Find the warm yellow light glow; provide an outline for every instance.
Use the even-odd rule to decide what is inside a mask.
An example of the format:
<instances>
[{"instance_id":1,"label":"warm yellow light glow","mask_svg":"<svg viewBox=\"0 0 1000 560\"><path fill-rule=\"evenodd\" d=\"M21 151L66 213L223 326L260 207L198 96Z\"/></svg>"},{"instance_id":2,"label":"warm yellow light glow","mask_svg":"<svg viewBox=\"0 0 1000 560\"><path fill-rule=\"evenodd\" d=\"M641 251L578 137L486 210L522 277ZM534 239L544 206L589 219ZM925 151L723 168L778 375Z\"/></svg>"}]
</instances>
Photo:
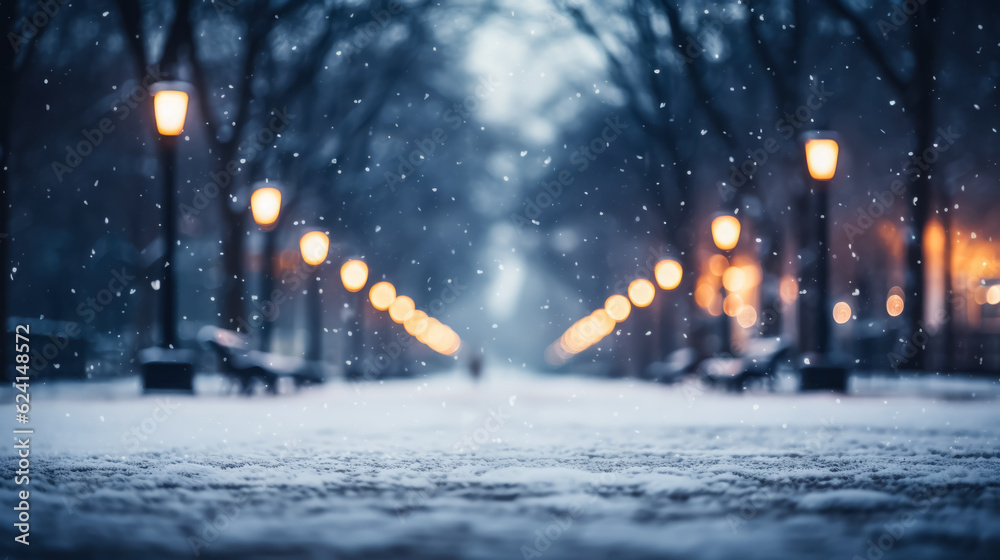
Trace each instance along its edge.
<instances>
[{"instance_id":1,"label":"warm yellow light glow","mask_svg":"<svg viewBox=\"0 0 1000 560\"><path fill-rule=\"evenodd\" d=\"M629 316L631 309L631 304L628 299L624 296L616 294L608 298L605 303L605 309L610 317L617 322L622 322Z\"/></svg>"},{"instance_id":2,"label":"warm yellow light glow","mask_svg":"<svg viewBox=\"0 0 1000 560\"><path fill-rule=\"evenodd\" d=\"M389 314L393 321L397 323L402 323L414 313L415 309L415 305L413 300L406 296L398 296L389 307Z\"/></svg>"},{"instance_id":3,"label":"warm yellow light glow","mask_svg":"<svg viewBox=\"0 0 1000 560\"><path fill-rule=\"evenodd\" d=\"M761 280L761 272L758 266L754 264L747 264L739 267L744 274L744 284L743 289L748 289L757 286Z\"/></svg>"},{"instance_id":4,"label":"warm yellow light glow","mask_svg":"<svg viewBox=\"0 0 1000 560\"><path fill-rule=\"evenodd\" d=\"M314 231L304 234L300 240L300 251L303 259L307 264L315 266L324 262L327 256L329 249L329 238L325 233L318 231Z\"/></svg>"},{"instance_id":5,"label":"warm yellow light glow","mask_svg":"<svg viewBox=\"0 0 1000 560\"><path fill-rule=\"evenodd\" d=\"M373 307L378 310L383 311L388 309L396 299L396 291L394 286L388 282L382 281L373 285L369 292L369 299Z\"/></svg>"},{"instance_id":6,"label":"warm yellow light glow","mask_svg":"<svg viewBox=\"0 0 1000 560\"><path fill-rule=\"evenodd\" d=\"M598 334L596 342L608 335L615 329L616 322L605 309L599 309L590 315L590 319L596 326Z\"/></svg>"},{"instance_id":7,"label":"warm yellow light glow","mask_svg":"<svg viewBox=\"0 0 1000 560\"><path fill-rule=\"evenodd\" d=\"M833 312L833 317L836 323L843 324L849 321L852 316L852 310L849 304L842 301L834 305Z\"/></svg>"},{"instance_id":8,"label":"warm yellow light glow","mask_svg":"<svg viewBox=\"0 0 1000 560\"><path fill-rule=\"evenodd\" d=\"M428 317L426 313L420 310L415 310L408 319L405 320L403 324L407 333L413 336L416 336L418 332L423 332L427 327L426 321Z\"/></svg>"},{"instance_id":9,"label":"warm yellow light glow","mask_svg":"<svg viewBox=\"0 0 1000 560\"><path fill-rule=\"evenodd\" d=\"M754 307L749 305L744 305L737 315L737 321L740 326L744 328L750 328L756 324L757 317L757 313Z\"/></svg>"},{"instance_id":10,"label":"warm yellow light glow","mask_svg":"<svg viewBox=\"0 0 1000 560\"><path fill-rule=\"evenodd\" d=\"M839 151L839 147L836 141L831 139L811 139L806 141L805 148L806 153L807 165L810 174L814 179L821 180L831 180L835 175Z\"/></svg>"},{"instance_id":11,"label":"warm yellow light glow","mask_svg":"<svg viewBox=\"0 0 1000 560\"><path fill-rule=\"evenodd\" d=\"M709 263L709 271L716 276L722 276L729 267L729 260L724 256L720 254L715 254L709 258L708 265Z\"/></svg>"},{"instance_id":12,"label":"warm yellow light glow","mask_svg":"<svg viewBox=\"0 0 1000 560\"><path fill-rule=\"evenodd\" d=\"M735 216L727 215L717 216L712 222L711 227L713 240L716 246L721 250L727 251L736 247L739 239L741 229L741 225L739 221Z\"/></svg>"},{"instance_id":13,"label":"warm yellow light glow","mask_svg":"<svg viewBox=\"0 0 1000 560\"><path fill-rule=\"evenodd\" d=\"M432 347L438 337L442 336L444 326L436 319L432 317L428 317L426 320L426 324L425 328L419 329L418 327L417 340L424 344Z\"/></svg>"},{"instance_id":14,"label":"warm yellow light glow","mask_svg":"<svg viewBox=\"0 0 1000 560\"><path fill-rule=\"evenodd\" d=\"M184 91L164 89L154 93L154 114L159 133L165 136L176 136L182 133L185 122L188 104L188 94Z\"/></svg>"},{"instance_id":15,"label":"warm yellow light glow","mask_svg":"<svg viewBox=\"0 0 1000 560\"><path fill-rule=\"evenodd\" d=\"M661 289L668 290L672 290L678 287L682 281L683 271L681 264L674 260L662 260L657 263L654 270L654 275L657 283Z\"/></svg>"},{"instance_id":16,"label":"warm yellow light glow","mask_svg":"<svg viewBox=\"0 0 1000 560\"><path fill-rule=\"evenodd\" d=\"M460 339L456 333L449 327L443 324L438 326L435 332L429 336L428 346L433 350L444 355L450 355L457 351L460 345Z\"/></svg>"},{"instance_id":17,"label":"warm yellow light glow","mask_svg":"<svg viewBox=\"0 0 1000 560\"><path fill-rule=\"evenodd\" d=\"M741 296L737 294L730 294L724 299L722 307L725 314L731 317L736 317L744 306L744 302Z\"/></svg>"},{"instance_id":18,"label":"warm yellow light glow","mask_svg":"<svg viewBox=\"0 0 1000 560\"><path fill-rule=\"evenodd\" d=\"M991 305L995 305L1000 304L1000 285L993 285L987 290L986 297L986 303Z\"/></svg>"},{"instance_id":19,"label":"warm yellow light glow","mask_svg":"<svg viewBox=\"0 0 1000 560\"><path fill-rule=\"evenodd\" d=\"M974 292L974 301L979 305L984 305L987 300L987 295L988 289L984 286L977 286Z\"/></svg>"},{"instance_id":20,"label":"warm yellow light glow","mask_svg":"<svg viewBox=\"0 0 1000 560\"><path fill-rule=\"evenodd\" d=\"M648 307L652 302L655 295L655 288L649 280L643 279L636 279L629 284L628 291L628 296L634 306L641 307Z\"/></svg>"},{"instance_id":21,"label":"warm yellow light glow","mask_svg":"<svg viewBox=\"0 0 1000 560\"><path fill-rule=\"evenodd\" d=\"M900 295L892 294L887 299L886 308L889 315L895 317L900 315L904 309L904 300Z\"/></svg>"},{"instance_id":22,"label":"warm yellow light glow","mask_svg":"<svg viewBox=\"0 0 1000 560\"><path fill-rule=\"evenodd\" d=\"M340 272L343 285L349 292L357 292L363 289L367 282L369 271L367 264L359 260L350 260L343 264Z\"/></svg>"},{"instance_id":23,"label":"warm yellow light glow","mask_svg":"<svg viewBox=\"0 0 1000 560\"><path fill-rule=\"evenodd\" d=\"M734 266L727 269L723 275L723 285L725 289L731 292L742 290L746 283L746 274L742 268Z\"/></svg>"},{"instance_id":24,"label":"warm yellow light glow","mask_svg":"<svg viewBox=\"0 0 1000 560\"><path fill-rule=\"evenodd\" d=\"M698 282L694 293L695 301L701 308L709 309L718 295L718 288L702 277Z\"/></svg>"},{"instance_id":25,"label":"warm yellow light glow","mask_svg":"<svg viewBox=\"0 0 1000 560\"><path fill-rule=\"evenodd\" d=\"M251 196L250 203L252 215L255 222L261 227L273 225L277 220L280 212L281 204L281 193L278 189L270 187L264 187L255 190Z\"/></svg>"},{"instance_id":26,"label":"warm yellow light glow","mask_svg":"<svg viewBox=\"0 0 1000 560\"><path fill-rule=\"evenodd\" d=\"M442 349L438 350L441 353L445 355L453 355L461 347L461 339L455 332L449 329L449 335L447 339L448 343L442 345Z\"/></svg>"},{"instance_id":27,"label":"warm yellow light glow","mask_svg":"<svg viewBox=\"0 0 1000 560\"><path fill-rule=\"evenodd\" d=\"M790 304L797 300L798 294L798 284L796 278L791 275L786 275L782 277L779 286L779 295L783 303Z\"/></svg>"}]
</instances>

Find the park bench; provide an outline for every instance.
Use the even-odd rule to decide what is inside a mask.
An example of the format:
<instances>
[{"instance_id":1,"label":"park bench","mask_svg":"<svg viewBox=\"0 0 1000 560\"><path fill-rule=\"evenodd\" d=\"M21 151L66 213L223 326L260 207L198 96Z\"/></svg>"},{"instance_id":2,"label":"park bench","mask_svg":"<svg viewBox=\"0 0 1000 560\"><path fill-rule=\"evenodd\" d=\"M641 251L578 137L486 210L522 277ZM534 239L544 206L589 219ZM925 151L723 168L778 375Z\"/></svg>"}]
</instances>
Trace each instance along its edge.
<instances>
[{"instance_id":1,"label":"park bench","mask_svg":"<svg viewBox=\"0 0 1000 560\"><path fill-rule=\"evenodd\" d=\"M776 372L782 360L786 359L790 346L779 338L755 338L748 341L740 355L731 357L719 357L707 359L700 364L699 369L706 383L723 387L732 391L740 391L757 382L765 382L773 388Z\"/></svg>"},{"instance_id":2,"label":"park bench","mask_svg":"<svg viewBox=\"0 0 1000 560\"><path fill-rule=\"evenodd\" d=\"M648 378L658 382L670 384L680 381L685 376L694 372L698 364L696 352L694 348L686 347L677 350L669 354L664 361L654 362L648 366L646 373Z\"/></svg>"},{"instance_id":3,"label":"park bench","mask_svg":"<svg viewBox=\"0 0 1000 560\"><path fill-rule=\"evenodd\" d=\"M249 338L234 331L206 325L199 330L198 338L202 345L215 352L221 360L223 374L238 382L240 393L247 395L252 394L256 383L262 384L267 391L273 394L278 393L278 383L281 378L289 378L293 380L296 387L325 381L322 368L303 359L253 350Z\"/></svg>"}]
</instances>

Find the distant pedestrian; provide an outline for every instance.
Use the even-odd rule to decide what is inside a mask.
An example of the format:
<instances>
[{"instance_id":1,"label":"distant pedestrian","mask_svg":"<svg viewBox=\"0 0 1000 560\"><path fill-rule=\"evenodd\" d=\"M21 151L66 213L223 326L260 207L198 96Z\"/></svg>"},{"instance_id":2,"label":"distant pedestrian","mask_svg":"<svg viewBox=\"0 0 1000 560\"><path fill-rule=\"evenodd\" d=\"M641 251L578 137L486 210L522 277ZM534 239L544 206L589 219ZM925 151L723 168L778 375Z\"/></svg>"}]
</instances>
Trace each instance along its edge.
<instances>
[{"instance_id":1,"label":"distant pedestrian","mask_svg":"<svg viewBox=\"0 0 1000 560\"><path fill-rule=\"evenodd\" d=\"M481 354L478 353L473 355L471 359L468 366L470 375L472 377L473 381L478 382L481 376L483 364L483 358Z\"/></svg>"}]
</instances>

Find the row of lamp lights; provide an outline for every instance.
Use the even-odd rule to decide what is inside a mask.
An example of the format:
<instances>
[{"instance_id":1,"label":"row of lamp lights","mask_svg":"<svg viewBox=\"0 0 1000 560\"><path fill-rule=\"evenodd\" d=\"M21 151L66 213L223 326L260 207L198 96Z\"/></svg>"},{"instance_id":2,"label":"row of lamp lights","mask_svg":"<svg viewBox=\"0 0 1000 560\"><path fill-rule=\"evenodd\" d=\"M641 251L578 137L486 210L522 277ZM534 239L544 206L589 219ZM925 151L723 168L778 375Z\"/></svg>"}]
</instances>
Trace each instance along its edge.
<instances>
[{"instance_id":1,"label":"row of lamp lights","mask_svg":"<svg viewBox=\"0 0 1000 560\"><path fill-rule=\"evenodd\" d=\"M762 279L759 268L752 264L738 266L730 260L730 253L737 247L742 225L734 215L721 215L714 218L711 225L712 240L720 252L709 259L709 269L713 277L700 277L694 294L696 302L713 314L723 317L724 346L728 347L729 317L734 317L742 328L750 328L757 323L757 310L746 302L746 293L756 287ZM605 306L573 324L562 336L549 347L550 362L563 363L573 356L589 348L613 332L615 325L628 317L632 306L647 307L652 301L656 291L652 283L645 279L636 279L629 285L628 298L621 295L613 295L606 301ZM818 181L830 181L836 172L839 149L836 140L829 138L812 138L805 142L807 164L810 175ZM680 284L683 271L680 264L670 259L656 264L655 273L658 284L665 290L672 290ZM887 310L892 317L901 314L903 309L903 291L894 287L887 300ZM841 301L833 306L833 319L841 325L851 319L852 310L846 302ZM781 287L781 297L787 301L794 300L798 291L798 284L792 276L783 280ZM1000 286L996 297L1000 302Z\"/></svg>"},{"instance_id":2,"label":"row of lamp lights","mask_svg":"<svg viewBox=\"0 0 1000 560\"><path fill-rule=\"evenodd\" d=\"M387 281L380 281L371 286L368 292L368 300L376 310L386 311L394 322L402 325L407 332L421 342L440 354L451 355L457 351L461 343L460 338L454 330L437 319L416 308L414 300L406 295L398 295L394 285ZM271 227L277 221L281 205L281 191L272 187L263 187L255 190L251 196L251 209L255 222L263 228ZM300 251L304 262L314 268L325 262L329 253L330 241L328 235L321 231L309 231L300 238ZM364 289L369 280L369 269L364 261L354 259L346 261L341 267L340 272L342 284L347 291L357 293Z\"/></svg>"},{"instance_id":3,"label":"row of lamp lights","mask_svg":"<svg viewBox=\"0 0 1000 560\"><path fill-rule=\"evenodd\" d=\"M616 325L624 321L630 316L632 307L644 308L651 305L656 295L656 287L646 278L637 278L630 283L627 290L627 295L616 294L607 298L603 307L576 322L564 332L562 336L550 345L547 351L547 360L556 365L564 363L573 356L582 352L593 346L612 333ZM658 261L654 269L654 278L661 289L668 291L676 289L680 284L683 277L683 267L679 262L669 259Z\"/></svg>"},{"instance_id":4,"label":"row of lamp lights","mask_svg":"<svg viewBox=\"0 0 1000 560\"><path fill-rule=\"evenodd\" d=\"M452 355L459 349L461 342L459 335L450 327L423 311L416 309L414 299L404 295L398 295L395 288L390 282L382 281L373 285L369 291L369 300L374 308L381 311L386 311L394 322L402 325L406 332L436 352L448 356ZM361 276L367 276L367 267L362 261L352 260L342 265L341 274L345 288L351 291L360 291L364 286Z\"/></svg>"}]
</instances>

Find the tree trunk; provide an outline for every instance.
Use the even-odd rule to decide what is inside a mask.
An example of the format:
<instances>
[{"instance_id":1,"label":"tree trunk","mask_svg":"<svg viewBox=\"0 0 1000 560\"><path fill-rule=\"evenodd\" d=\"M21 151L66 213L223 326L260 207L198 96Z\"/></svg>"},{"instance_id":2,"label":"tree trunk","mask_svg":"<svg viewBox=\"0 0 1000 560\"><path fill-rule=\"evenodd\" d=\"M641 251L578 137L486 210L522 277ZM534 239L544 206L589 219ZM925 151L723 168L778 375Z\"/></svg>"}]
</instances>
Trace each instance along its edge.
<instances>
[{"instance_id":1,"label":"tree trunk","mask_svg":"<svg viewBox=\"0 0 1000 560\"><path fill-rule=\"evenodd\" d=\"M905 367L919 371L925 370L926 362L925 303L928 270L923 259L923 242L930 210L932 187L930 169L921 172L913 184L910 200L916 200L912 205L911 226L911 237L907 246L906 259L907 270L906 281L906 306L909 310L909 342L918 348ZM916 63L914 86L917 96L914 106L917 139L915 157L925 159L925 154L935 153L934 80L935 57L934 33L931 27L939 12L940 0L928 0L923 9L916 14L913 40Z\"/></svg>"}]
</instances>

